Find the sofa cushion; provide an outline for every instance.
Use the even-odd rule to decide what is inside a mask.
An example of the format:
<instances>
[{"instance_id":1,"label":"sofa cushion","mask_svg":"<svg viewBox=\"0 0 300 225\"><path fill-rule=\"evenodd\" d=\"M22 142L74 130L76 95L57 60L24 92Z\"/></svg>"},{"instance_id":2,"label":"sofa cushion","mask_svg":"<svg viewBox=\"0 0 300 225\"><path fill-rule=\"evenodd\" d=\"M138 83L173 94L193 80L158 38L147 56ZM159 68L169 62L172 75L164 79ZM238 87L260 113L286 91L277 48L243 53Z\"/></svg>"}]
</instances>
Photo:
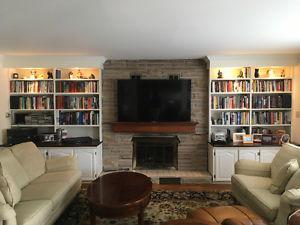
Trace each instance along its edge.
<instances>
[{"instance_id":1,"label":"sofa cushion","mask_svg":"<svg viewBox=\"0 0 300 225\"><path fill-rule=\"evenodd\" d=\"M271 193L276 194L281 194L283 193L288 182L292 176L299 168L298 162L297 159L292 159L283 165L281 167L277 174L273 177L272 178L272 182L270 188Z\"/></svg>"},{"instance_id":2,"label":"sofa cushion","mask_svg":"<svg viewBox=\"0 0 300 225\"><path fill-rule=\"evenodd\" d=\"M29 179L24 169L17 159L15 157L11 151L10 149L5 149L0 151L0 162L2 165L3 169L9 173L13 178L20 189L21 189L27 185L28 185L29 181Z\"/></svg>"},{"instance_id":3,"label":"sofa cushion","mask_svg":"<svg viewBox=\"0 0 300 225\"><path fill-rule=\"evenodd\" d=\"M68 170L70 171L56 172L46 173L42 175L33 181L31 184L45 183L50 182L65 182L71 184L69 185L74 185L80 178L81 176L81 172L78 170Z\"/></svg>"},{"instance_id":4,"label":"sofa cushion","mask_svg":"<svg viewBox=\"0 0 300 225\"><path fill-rule=\"evenodd\" d=\"M250 176L244 175L236 174L232 176L231 180L233 185L237 186L239 190L240 190L244 193L245 193L250 189L255 189L253 188L260 189L269 189L272 181L271 178L263 177Z\"/></svg>"},{"instance_id":5,"label":"sofa cushion","mask_svg":"<svg viewBox=\"0 0 300 225\"><path fill-rule=\"evenodd\" d=\"M298 169L293 175L287 184L285 188L285 190L295 189L299 189L300 187L300 169Z\"/></svg>"},{"instance_id":6,"label":"sofa cushion","mask_svg":"<svg viewBox=\"0 0 300 225\"><path fill-rule=\"evenodd\" d=\"M34 180L34 179L45 173L45 161L40 151L33 142L27 142L26 143L22 143L17 145L12 146L11 148L14 155L18 160L23 167L28 176L30 182Z\"/></svg>"},{"instance_id":7,"label":"sofa cushion","mask_svg":"<svg viewBox=\"0 0 300 225\"><path fill-rule=\"evenodd\" d=\"M0 191L0 204L6 204L6 202L1 190Z\"/></svg>"},{"instance_id":8,"label":"sofa cushion","mask_svg":"<svg viewBox=\"0 0 300 225\"><path fill-rule=\"evenodd\" d=\"M11 206L14 207L14 205L18 203L20 201L21 195L21 191L20 189L12 178L8 173L4 173L1 163L0 164L0 189L4 197L6 202Z\"/></svg>"},{"instance_id":9,"label":"sofa cushion","mask_svg":"<svg viewBox=\"0 0 300 225\"><path fill-rule=\"evenodd\" d=\"M280 168L290 160L293 159L297 159L299 164L300 162L300 147L290 144L283 144L281 149L280 150L276 155L273 160L271 164L271 177L274 178L279 172Z\"/></svg>"},{"instance_id":10,"label":"sofa cushion","mask_svg":"<svg viewBox=\"0 0 300 225\"><path fill-rule=\"evenodd\" d=\"M253 209L261 215L264 215L268 220L273 221L277 215L278 210L280 203L280 199L281 195L274 194L272 193L267 189L251 189L247 194L247 196L249 200L249 204L251 207Z\"/></svg>"},{"instance_id":11,"label":"sofa cushion","mask_svg":"<svg viewBox=\"0 0 300 225\"><path fill-rule=\"evenodd\" d=\"M16 214L17 216L17 224L20 225L38 225L45 224L46 222L49 218L51 214L52 208L52 204L50 200L37 200L33 201L27 201L19 202L15 207Z\"/></svg>"}]
</instances>

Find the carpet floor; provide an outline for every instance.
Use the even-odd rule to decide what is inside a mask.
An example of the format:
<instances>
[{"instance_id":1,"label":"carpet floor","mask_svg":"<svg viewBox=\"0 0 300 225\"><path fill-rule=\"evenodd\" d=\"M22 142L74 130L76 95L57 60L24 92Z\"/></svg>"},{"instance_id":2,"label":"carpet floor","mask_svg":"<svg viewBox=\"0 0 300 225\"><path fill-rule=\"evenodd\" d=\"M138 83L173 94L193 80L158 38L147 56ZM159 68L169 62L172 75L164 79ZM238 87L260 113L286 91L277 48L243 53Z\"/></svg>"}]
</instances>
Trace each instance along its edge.
<instances>
[{"instance_id":1,"label":"carpet floor","mask_svg":"<svg viewBox=\"0 0 300 225\"><path fill-rule=\"evenodd\" d=\"M237 204L231 193L227 191L221 192L202 192L180 191L175 192L173 191L153 191L151 195L151 201L145 210L144 225L158 225L162 223L173 219L184 218L189 211L202 207L206 207L230 205ZM81 192L74 200L54 225L90 225L89 217L89 213L87 200L85 192ZM118 219L101 219L97 218L97 225L138 225L137 216Z\"/></svg>"}]
</instances>

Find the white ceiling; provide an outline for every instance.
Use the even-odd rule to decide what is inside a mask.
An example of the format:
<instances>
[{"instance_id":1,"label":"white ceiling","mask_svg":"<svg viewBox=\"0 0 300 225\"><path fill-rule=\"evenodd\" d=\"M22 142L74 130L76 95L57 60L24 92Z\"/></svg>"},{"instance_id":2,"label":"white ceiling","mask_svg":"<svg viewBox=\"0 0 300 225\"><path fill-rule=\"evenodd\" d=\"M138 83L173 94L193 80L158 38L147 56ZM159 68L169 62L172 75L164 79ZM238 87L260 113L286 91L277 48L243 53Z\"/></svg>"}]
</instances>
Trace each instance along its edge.
<instances>
[{"instance_id":1,"label":"white ceiling","mask_svg":"<svg viewBox=\"0 0 300 225\"><path fill-rule=\"evenodd\" d=\"M294 0L157 0L20 0L0 0L0 54L62 54L99 55L115 59L129 59L198 58L206 55L280 53L300 53L300 0Z\"/></svg>"}]
</instances>

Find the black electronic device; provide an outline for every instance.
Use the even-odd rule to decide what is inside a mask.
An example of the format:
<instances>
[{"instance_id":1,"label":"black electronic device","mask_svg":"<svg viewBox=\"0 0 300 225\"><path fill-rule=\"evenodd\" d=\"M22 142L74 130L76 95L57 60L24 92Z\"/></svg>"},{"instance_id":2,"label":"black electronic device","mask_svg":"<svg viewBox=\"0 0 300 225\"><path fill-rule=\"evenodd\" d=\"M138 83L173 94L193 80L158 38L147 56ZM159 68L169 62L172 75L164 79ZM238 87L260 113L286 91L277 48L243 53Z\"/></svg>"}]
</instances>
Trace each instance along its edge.
<instances>
[{"instance_id":1,"label":"black electronic device","mask_svg":"<svg viewBox=\"0 0 300 225\"><path fill-rule=\"evenodd\" d=\"M37 128L10 128L12 129L7 129L7 144L9 145L13 145L18 144L23 142L32 141L36 141L38 132L37 133Z\"/></svg>"}]
</instances>

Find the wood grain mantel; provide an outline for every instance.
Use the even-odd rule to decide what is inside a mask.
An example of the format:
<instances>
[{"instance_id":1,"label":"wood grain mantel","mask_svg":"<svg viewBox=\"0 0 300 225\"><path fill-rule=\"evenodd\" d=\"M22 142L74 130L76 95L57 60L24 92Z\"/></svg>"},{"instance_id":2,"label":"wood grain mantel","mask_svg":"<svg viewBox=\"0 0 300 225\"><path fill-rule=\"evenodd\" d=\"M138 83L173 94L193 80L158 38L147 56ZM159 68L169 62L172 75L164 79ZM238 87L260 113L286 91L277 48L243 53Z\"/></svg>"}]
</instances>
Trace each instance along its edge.
<instances>
[{"instance_id":1,"label":"wood grain mantel","mask_svg":"<svg viewBox=\"0 0 300 225\"><path fill-rule=\"evenodd\" d=\"M133 133L195 133L195 129L197 122L116 122L112 123L112 129L114 132Z\"/></svg>"}]
</instances>

